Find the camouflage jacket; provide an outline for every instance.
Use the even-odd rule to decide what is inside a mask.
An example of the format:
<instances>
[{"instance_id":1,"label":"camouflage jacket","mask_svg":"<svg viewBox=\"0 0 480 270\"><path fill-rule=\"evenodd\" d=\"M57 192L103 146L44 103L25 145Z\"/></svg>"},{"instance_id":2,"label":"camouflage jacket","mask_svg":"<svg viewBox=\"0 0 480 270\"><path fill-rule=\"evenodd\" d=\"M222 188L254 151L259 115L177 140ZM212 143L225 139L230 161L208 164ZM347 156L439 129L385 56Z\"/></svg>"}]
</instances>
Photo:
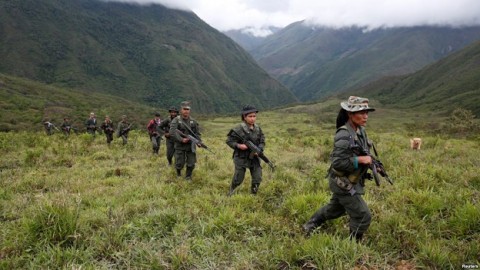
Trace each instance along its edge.
<instances>
[{"instance_id":1,"label":"camouflage jacket","mask_svg":"<svg viewBox=\"0 0 480 270\"><path fill-rule=\"evenodd\" d=\"M199 123L194 119L190 117L188 119L184 119L180 116L176 116L171 122L169 133L173 139L175 143L175 149L178 149L186 151L191 151L191 142L183 143L182 140L185 136L191 135L195 137L201 141L201 137ZM196 134L192 134L192 132L195 133Z\"/></svg>"},{"instance_id":2,"label":"camouflage jacket","mask_svg":"<svg viewBox=\"0 0 480 270\"><path fill-rule=\"evenodd\" d=\"M364 188L365 174L368 169L367 165L358 164L356 160L356 155L351 148L352 144L361 146L365 149L369 149L368 142L368 138L364 128L360 126L356 132L348 123L336 130L337 131L334 140L334 147L330 157L331 159L331 167L329 171L329 185L332 192L339 194L349 194L348 192L339 188L334 178L339 175L348 177L355 175L357 180L353 187L358 194L364 194Z\"/></svg>"},{"instance_id":3,"label":"camouflage jacket","mask_svg":"<svg viewBox=\"0 0 480 270\"><path fill-rule=\"evenodd\" d=\"M114 132L114 126L113 122L103 122L101 126L101 129L107 134L113 134Z\"/></svg>"},{"instance_id":4,"label":"camouflage jacket","mask_svg":"<svg viewBox=\"0 0 480 270\"><path fill-rule=\"evenodd\" d=\"M256 124L254 126L251 130L245 123L241 123L232 129L233 130L245 139L250 140L261 149L263 150L265 146L265 137L261 128ZM237 148L237 144L241 144L243 143L242 139L237 136L234 132L230 131L227 137L226 144L234 150L233 156L240 158L249 158L251 151L250 149L245 150L241 150Z\"/></svg>"},{"instance_id":5,"label":"camouflage jacket","mask_svg":"<svg viewBox=\"0 0 480 270\"><path fill-rule=\"evenodd\" d=\"M96 118L90 118L86 120L85 125L88 131L89 128L90 129L96 129L96 125L97 123Z\"/></svg>"},{"instance_id":6,"label":"camouflage jacket","mask_svg":"<svg viewBox=\"0 0 480 270\"><path fill-rule=\"evenodd\" d=\"M120 137L120 136L128 134L129 130L130 123L129 123L126 121L120 121L117 127L117 136Z\"/></svg>"},{"instance_id":7,"label":"camouflage jacket","mask_svg":"<svg viewBox=\"0 0 480 270\"><path fill-rule=\"evenodd\" d=\"M169 131L170 131L172 120L176 117L172 118L170 117L163 121L162 121L159 127L161 129L164 131L165 138L168 140L173 140L173 137L171 137Z\"/></svg>"}]
</instances>

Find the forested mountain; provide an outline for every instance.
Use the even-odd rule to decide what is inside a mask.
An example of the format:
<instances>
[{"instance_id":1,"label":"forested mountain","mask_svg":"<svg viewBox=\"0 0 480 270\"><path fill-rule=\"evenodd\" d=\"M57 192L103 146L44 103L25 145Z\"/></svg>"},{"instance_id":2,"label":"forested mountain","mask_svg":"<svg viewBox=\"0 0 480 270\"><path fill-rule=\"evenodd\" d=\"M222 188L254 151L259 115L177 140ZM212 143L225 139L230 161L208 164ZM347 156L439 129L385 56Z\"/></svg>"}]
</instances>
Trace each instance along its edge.
<instances>
[{"instance_id":1,"label":"forested mountain","mask_svg":"<svg viewBox=\"0 0 480 270\"><path fill-rule=\"evenodd\" d=\"M296 22L266 38L262 44L250 52L262 67L290 89L300 100L305 101L315 100L346 89L363 85L385 76L392 76L408 74L416 71L480 39L480 27L453 28L445 27L411 27L368 30L356 27L335 29L331 28L308 26L302 22Z\"/></svg>"},{"instance_id":2,"label":"forested mountain","mask_svg":"<svg viewBox=\"0 0 480 270\"><path fill-rule=\"evenodd\" d=\"M0 72L67 88L75 88L92 93L100 92L125 98L152 106L167 107L186 99L193 102L194 109L203 113L213 113L239 110L242 104L250 103L262 108L288 104L297 100L291 92L271 77L257 65L250 55L230 39L200 20L194 13L169 9L159 5L142 5L89 0L22 0L22 1L0 1Z\"/></svg>"},{"instance_id":3,"label":"forested mountain","mask_svg":"<svg viewBox=\"0 0 480 270\"><path fill-rule=\"evenodd\" d=\"M374 82L359 89L355 89L352 93L356 93L363 94L376 99L386 106L392 106L398 108L417 108L421 110L430 110L436 112L452 111L457 108L461 108L470 110L480 118L480 42L477 42L435 63L430 65L415 73L408 76L384 78Z\"/></svg>"}]
</instances>

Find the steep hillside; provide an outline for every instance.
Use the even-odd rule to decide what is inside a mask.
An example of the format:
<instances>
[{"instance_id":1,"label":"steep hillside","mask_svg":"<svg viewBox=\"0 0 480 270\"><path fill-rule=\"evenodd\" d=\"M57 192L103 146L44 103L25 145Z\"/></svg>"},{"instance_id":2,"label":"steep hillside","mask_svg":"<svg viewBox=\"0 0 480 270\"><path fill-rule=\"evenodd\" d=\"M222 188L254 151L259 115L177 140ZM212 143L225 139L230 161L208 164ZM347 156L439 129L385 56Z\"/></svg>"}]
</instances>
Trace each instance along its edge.
<instances>
[{"instance_id":1,"label":"steep hillside","mask_svg":"<svg viewBox=\"0 0 480 270\"><path fill-rule=\"evenodd\" d=\"M480 38L480 27L461 28L435 27L422 27L379 29L369 31L356 27L337 29L307 26L302 21L289 26L266 39L263 45L251 51L261 66L287 86L303 101L315 100L352 87L357 87L385 76L409 74L462 48Z\"/></svg>"},{"instance_id":2,"label":"steep hillside","mask_svg":"<svg viewBox=\"0 0 480 270\"><path fill-rule=\"evenodd\" d=\"M223 33L229 37L245 49L245 50L250 51L257 47L261 45L267 37L269 35L262 36L258 36L254 35L250 29L246 28L245 29L235 30L231 30L223 32ZM272 34L281 30L281 28L280 28L272 26L265 30L263 31L268 32Z\"/></svg>"},{"instance_id":3,"label":"steep hillside","mask_svg":"<svg viewBox=\"0 0 480 270\"><path fill-rule=\"evenodd\" d=\"M369 96L376 98L385 105L400 108L412 108L421 110L442 111L451 111L457 108L464 108L470 110L480 117L480 42L476 42L462 50L451 55L413 74L403 77L385 78L368 85L362 88L354 90L352 93L364 93Z\"/></svg>"},{"instance_id":4,"label":"steep hillside","mask_svg":"<svg viewBox=\"0 0 480 270\"><path fill-rule=\"evenodd\" d=\"M62 123L64 117L69 117L72 123L76 127L83 131L84 126L83 124L91 111L95 112L100 121L104 119L105 115L109 115L115 123L120 120L121 115L126 114L131 122L138 128L143 129L150 118L152 118L155 108L150 107L121 98L98 93L88 93L75 90L59 88L21 78L13 77L0 74L0 131L23 130L27 130L31 131L43 129L43 120L48 119L58 126ZM159 110L163 117L167 115L166 110Z\"/></svg>"},{"instance_id":5,"label":"steep hillside","mask_svg":"<svg viewBox=\"0 0 480 270\"><path fill-rule=\"evenodd\" d=\"M224 112L238 109L242 104L252 103L262 108L276 106L297 101L292 93L262 70L244 50L230 39L200 20L194 13L169 9L159 5L140 5L89 0L0 1L0 72L28 78L63 87L76 88L93 93L100 92L116 95L150 105L166 107L186 99L192 100L196 109L206 113Z\"/></svg>"}]
</instances>

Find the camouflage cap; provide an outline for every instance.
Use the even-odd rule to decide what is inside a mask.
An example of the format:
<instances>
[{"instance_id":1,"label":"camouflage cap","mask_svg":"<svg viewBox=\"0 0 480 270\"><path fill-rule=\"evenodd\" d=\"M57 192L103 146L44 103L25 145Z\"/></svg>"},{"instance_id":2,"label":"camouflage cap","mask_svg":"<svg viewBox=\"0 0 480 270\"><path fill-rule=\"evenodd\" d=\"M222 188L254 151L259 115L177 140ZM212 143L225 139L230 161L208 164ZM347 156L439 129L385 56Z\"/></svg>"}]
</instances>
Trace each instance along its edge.
<instances>
[{"instance_id":1,"label":"camouflage cap","mask_svg":"<svg viewBox=\"0 0 480 270\"><path fill-rule=\"evenodd\" d=\"M185 101L181 102L181 108L184 109L191 109L190 104L190 102L188 101Z\"/></svg>"},{"instance_id":2,"label":"camouflage cap","mask_svg":"<svg viewBox=\"0 0 480 270\"><path fill-rule=\"evenodd\" d=\"M122 115L121 117L122 119L126 119L128 117L126 115Z\"/></svg>"},{"instance_id":3,"label":"camouflage cap","mask_svg":"<svg viewBox=\"0 0 480 270\"><path fill-rule=\"evenodd\" d=\"M375 109L370 107L369 106L369 100L366 98L359 97L355 96L350 96L347 101L345 101L341 102L341 107L347 111L351 112L366 111L375 111Z\"/></svg>"},{"instance_id":4,"label":"camouflage cap","mask_svg":"<svg viewBox=\"0 0 480 270\"><path fill-rule=\"evenodd\" d=\"M252 105L245 105L242 109L241 113L242 115L246 115L253 112L258 113L258 110Z\"/></svg>"},{"instance_id":5,"label":"camouflage cap","mask_svg":"<svg viewBox=\"0 0 480 270\"><path fill-rule=\"evenodd\" d=\"M175 107L173 106L169 108L168 112L177 112L178 114L178 109Z\"/></svg>"}]
</instances>

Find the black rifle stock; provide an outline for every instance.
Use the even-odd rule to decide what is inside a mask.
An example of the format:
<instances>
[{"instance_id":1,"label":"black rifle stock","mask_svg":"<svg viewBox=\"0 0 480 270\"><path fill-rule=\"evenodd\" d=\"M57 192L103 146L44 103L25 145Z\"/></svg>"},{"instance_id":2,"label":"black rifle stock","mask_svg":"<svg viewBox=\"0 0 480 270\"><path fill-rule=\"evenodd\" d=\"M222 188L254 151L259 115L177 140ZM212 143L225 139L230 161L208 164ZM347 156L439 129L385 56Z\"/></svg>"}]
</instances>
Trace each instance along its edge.
<instances>
[{"instance_id":1,"label":"black rifle stock","mask_svg":"<svg viewBox=\"0 0 480 270\"><path fill-rule=\"evenodd\" d=\"M351 146L352 150L359 156L370 156L372 160L372 162L369 167L372 171L373 176L376 184L378 186L380 186L380 181L379 174L384 178L393 186L393 182L388 175L384 167L383 163L379 160L367 150L360 146ZM376 151L374 147L375 152L376 154Z\"/></svg>"},{"instance_id":2,"label":"black rifle stock","mask_svg":"<svg viewBox=\"0 0 480 270\"><path fill-rule=\"evenodd\" d=\"M128 127L121 130L118 136L119 137L124 135L129 132L133 123L130 123Z\"/></svg>"},{"instance_id":3,"label":"black rifle stock","mask_svg":"<svg viewBox=\"0 0 480 270\"><path fill-rule=\"evenodd\" d=\"M196 137L192 135L187 135L177 129L176 131L183 137L189 139L191 143L192 152L195 152L195 146L197 145L200 147L205 149L213 154L215 154L209 147Z\"/></svg>"},{"instance_id":4,"label":"black rifle stock","mask_svg":"<svg viewBox=\"0 0 480 270\"><path fill-rule=\"evenodd\" d=\"M234 135L241 140L243 144L247 145L247 146L251 151L252 153L250 154L255 155L255 154L261 159L273 170L275 169L275 167L274 163L269 160L265 155L263 152L263 150L256 145L250 140L247 139L243 137L234 130L233 129L231 130Z\"/></svg>"}]
</instances>

